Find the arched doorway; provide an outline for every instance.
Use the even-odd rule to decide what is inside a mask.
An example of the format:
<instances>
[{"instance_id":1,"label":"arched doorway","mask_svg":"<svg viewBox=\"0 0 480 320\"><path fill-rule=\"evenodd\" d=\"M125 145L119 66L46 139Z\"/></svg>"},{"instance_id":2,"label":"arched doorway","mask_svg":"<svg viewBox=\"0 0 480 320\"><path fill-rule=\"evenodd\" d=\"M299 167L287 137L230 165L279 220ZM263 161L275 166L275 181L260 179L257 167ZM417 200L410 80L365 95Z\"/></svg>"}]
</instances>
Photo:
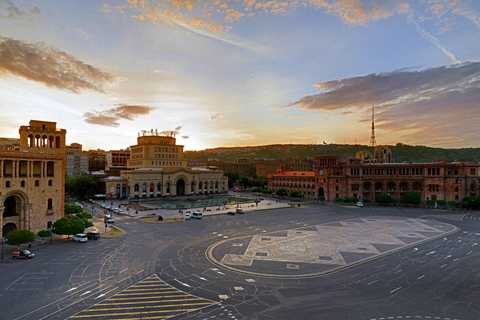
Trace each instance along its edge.
<instances>
[{"instance_id":1,"label":"arched doorway","mask_svg":"<svg viewBox=\"0 0 480 320\"><path fill-rule=\"evenodd\" d=\"M318 197L324 197L325 195L324 188L322 187L321 186L318 190Z\"/></svg>"},{"instance_id":2,"label":"arched doorway","mask_svg":"<svg viewBox=\"0 0 480 320\"><path fill-rule=\"evenodd\" d=\"M17 199L13 196L10 196L5 199L4 204L5 210L4 208L3 216L4 218L18 216L19 214Z\"/></svg>"},{"instance_id":3,"label":"arched doorway","mask_svg":"<svg viewBox=\"0 0 480 320\"><path fill-rule=\"evenodd\" d=\"M17 228L15 224L13 223L8 223L4 225L2 229L2 235L5 237L6 234L13 230L16 230Z\"/></svg>"},{"instance_id":4,"label":"arched doorway","mask_svg":"<svg viewBox=\"0 0 480 320\"><path fill-rule=\"evenodd\" d=\"M184 196L185 194L185 181L183 179L179 179L176 184L177 188L176 189L176 195L179 196Z\"/></svg>"}]
</instances>

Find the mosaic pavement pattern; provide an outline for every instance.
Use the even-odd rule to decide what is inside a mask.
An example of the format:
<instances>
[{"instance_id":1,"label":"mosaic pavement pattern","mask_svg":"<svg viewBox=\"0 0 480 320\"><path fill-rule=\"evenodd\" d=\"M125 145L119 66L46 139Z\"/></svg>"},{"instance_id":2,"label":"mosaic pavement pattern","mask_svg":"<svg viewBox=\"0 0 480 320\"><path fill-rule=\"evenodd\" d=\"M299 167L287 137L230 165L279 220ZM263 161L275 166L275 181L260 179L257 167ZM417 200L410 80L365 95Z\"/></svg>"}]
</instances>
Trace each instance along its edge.
<instances>
[{"instance_id":1,"label":"mosaic pavement pattern","mask_svg":"<svg viewBox=\"0 0 480 320\"><path fill-rule=\"evenodd\" d=\"M215 244L208 249L207 254L210 260L222 266L239 271L260 275L293 277L322 274L341 268L422 242L456 231L456 227L448 224L430 220L398 217L367 217L362 218L292 229L284 231L239 238L228 239Z\"/></svg>"}]
</instances>

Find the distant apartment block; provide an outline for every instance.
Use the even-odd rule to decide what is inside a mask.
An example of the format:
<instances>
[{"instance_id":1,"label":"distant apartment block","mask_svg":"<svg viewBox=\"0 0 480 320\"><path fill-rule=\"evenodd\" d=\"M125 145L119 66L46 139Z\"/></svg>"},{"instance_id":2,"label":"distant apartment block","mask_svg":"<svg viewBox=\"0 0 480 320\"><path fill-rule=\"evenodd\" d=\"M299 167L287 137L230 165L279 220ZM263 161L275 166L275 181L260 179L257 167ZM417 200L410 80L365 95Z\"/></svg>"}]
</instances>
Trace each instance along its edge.
<instances>
[{"instance_id":1,"label":"distant apartment block","mask_svg":"<svg viewBox=\"0 0 480 320\"><path fill-rule=\"evenodd\" d=\"M73 143L66 147L66 165L67 163L66 171L66 175L71 177L75 177L83 174L87 174L89 171L89 163L88 165L89 157L88 152L82 151L82 145L77 143Z\"/></svg>"}]
</instances>

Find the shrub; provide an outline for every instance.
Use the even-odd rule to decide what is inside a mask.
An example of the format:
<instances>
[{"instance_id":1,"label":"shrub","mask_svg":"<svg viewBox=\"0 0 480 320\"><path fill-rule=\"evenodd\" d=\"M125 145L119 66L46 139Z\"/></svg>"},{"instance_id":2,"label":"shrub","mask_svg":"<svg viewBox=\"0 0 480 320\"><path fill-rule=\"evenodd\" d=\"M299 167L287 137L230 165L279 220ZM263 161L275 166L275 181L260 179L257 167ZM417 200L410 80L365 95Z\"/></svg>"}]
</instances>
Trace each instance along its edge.
<instances>
[{"instance_id":1,"label":"shrub","mask_svg":"<svg viewBox=\"0 0 480 320\"><path fill-rule=\"evenodd\" d=\"M371 203L372 202L370 198L367 197L363 199L363 202L366 203Z\"/></svg>"},{"instance_id":2,"label":"shrub","mask_svg":"<svg viewBox=\"0 0 480 320\"><path fill-rule=\"evenodd\" d=\"M350 200L351 202L355 203L359 201L360 200L356 197L351 197Z\"/></svg>"},{"instance_id":3,"label":"shrub","mask_svg":"<svg viewBox=\"0 0 480 320\"><path fill-rule=\"evenodd\" d=\"M278 189L275 193L275 195L280 196L287 196L288 194L285 188L282 188Z\"/></svg>"},{"instance_id":4,"label":"shrub","mask_svg":"<svg viewBox=\"0 0 480 320\"><path fill-rule=\"evenodd\" d=\"M428 200L427 199L426 204L431 206L435 205L435 200Z\"/></svg>"},{"instance_id":5,"label":"shrub","mask_svg":"<svg viewBox=\"0 0 480 320\"><path fill-rule=\"evenodd\" d=\"M446 203L446 201L444 200L437 200L437 204L441 206L444 206Z\"/></svg>"},{"instance_id":6,"label":"shrub","mask_svg":"<svg viewBox=\"0 0 480 320\"><path fill-rule=\"evenodd\" d=\"M339 197L337 197L333 200L338 203L341 202L342 202L343 199Z\"/></svg>"},{"instance_id":7,"label":"shrub","mask_svg":"<svg viewBox=\"0 0 480 320\"><path fill-rule=\"evenodd\" d=\"M404 203L409 204L420 204L421 202L421 200L420 195L414 192L408 192L404 195L403 199Z\"/></svg>"},{"instance_id":8,"label":"shrub","mask_svg":"<svg viewBox=\"0 0 480 320\"><path fill-rule=\"evenodd\" d=\"M375 197L375 201L378 203L386 205L387 204L389 204L393 202L393 198L387 194L383 193L380 194L379 194Z\"/></svg>"},{"instance_id":9,"label":"shrub","mask_svg":"<svg viewBox=\"0 0 480 320\"><path fill-rule=\"evenodd\" d=\"M318 200L323 202L324 200L325 202L325 197L324 196L320 196L319 195Z\"/></svg>"},{"instance_id":10,"label":"shrub","mask_svg":"<svg viewBox=\"0 0 480 320\"><path fill-rule=\"evenodd\" d=\"M352 201L351 200L349 197L343 197L343 201L344 203L348 203Z\"/></svg>"},{"instance_id":11,"label":"shrub","mask_svg":"<svg viewBox=\"0 0 480 320\"><path fill-rule=\"evenodd\" d=\"M456 207L457 206L457 202L452 200L450 200L449 202L448 200L448 205L451 207Z\"/></svg>"}]
</instances>

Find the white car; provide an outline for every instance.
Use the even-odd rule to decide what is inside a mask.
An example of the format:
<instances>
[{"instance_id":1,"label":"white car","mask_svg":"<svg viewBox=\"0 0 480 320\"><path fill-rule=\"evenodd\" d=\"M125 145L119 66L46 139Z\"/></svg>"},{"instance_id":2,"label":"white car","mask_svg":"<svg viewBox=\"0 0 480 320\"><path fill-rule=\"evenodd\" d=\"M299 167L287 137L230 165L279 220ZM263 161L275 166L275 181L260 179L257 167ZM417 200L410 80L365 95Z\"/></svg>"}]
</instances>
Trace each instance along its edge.
<instances>
[{"instance_id":1,"label":"white car","mask_svg":"<svg viewBox=\"0 0 480 320\"><path fill-rule=\"evenodd\" d=\"M80 206L83 210L83 205L81 203L77 202L76 202L73 204Z\"/></svg>"},{"instance_id":2,"label":"white car","mask_svg":"<svg viewBox=\"0 0 480 320\"><path fill-rule=\"evenodd\" d=\"M184 220L189 220L190 218L190 214L191 213L187 212L184 217Z\"/></svg>"},{"instance_id":3,"label":"white car","mask_svg":"<svg viewBox=\"0 0 480 320\"><path fill-rule=\"evenodd\" d=\"M200 211L193 211L192 215L190 216L193 218L201 219L203 216L202 212Z\"/></svg>"},{"instance_id":4,"label":"white car","mask_svg":"<svg viewBox=\"0 0 480 320\"><path fill-rule=\"evenodd\" d=\"M363 202L360 201L356 203L356 206L359 207L364 207L364 206Z\"/></svg>"},{"instance_id":5,"label":"white car","mask_svg":"<svg viewBox=\"0 0 480 320\"><path fill-rule=\"evenodd\" d=\"M122 214L121 215L126 213L122 210L120 209L118 209L116 213L118 214Z\"/></svg>"},{"instance_id":6,"label":"white car","mask_svg":"<svg viewBox=\"0 0 480 320\"><path fill-rule=\"evenodd\" d=\"M107 208L108 206L104 204L101 204L102 209L103 208Z\"/></svg>"},{"instance_id":7,"label":"white car","mask_svg":"<svg viewBox=\"0 0 480 320\"><path fill-rule=\"evenodd\" d=\"M108 224L113 224L114 222L114 221L113 217L109 216L107 216L106 221Z\"/></svg>"},{"instance_id":8,"label":"white car","mask_svg":"<svg viewBox=\"0 0 480 320\"><path fill-rule=\"evenodd\" d=\"M75 241L80 242L84 242L88 241L88 237L87 234L81 233L77 234L73 237L74 242Z\"/></svg>"}]
</instances>

